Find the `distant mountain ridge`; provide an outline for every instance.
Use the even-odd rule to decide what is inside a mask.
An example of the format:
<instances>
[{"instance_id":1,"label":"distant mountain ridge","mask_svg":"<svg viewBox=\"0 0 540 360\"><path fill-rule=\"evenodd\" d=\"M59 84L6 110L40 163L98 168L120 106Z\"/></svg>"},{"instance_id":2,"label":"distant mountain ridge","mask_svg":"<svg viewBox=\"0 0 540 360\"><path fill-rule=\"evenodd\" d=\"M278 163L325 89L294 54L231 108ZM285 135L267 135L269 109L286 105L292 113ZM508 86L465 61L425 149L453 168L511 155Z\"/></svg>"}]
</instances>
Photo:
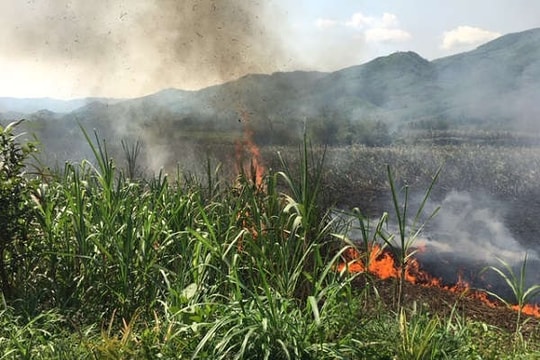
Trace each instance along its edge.
<instances>
[{"instance_id":1,"label":"distant mountain ridge","mask_svg":"<svg viewBox=\"0 0 540 360\"><path fill-rule=\"evenodd\" d=\"M238 120L247 114L252 122L270 130L298 125L303 122L323 118L327 121L344 118L352 122L370 119L387 123L392 129L444 122L446 126L472 126L490 129L510 129L524 131L540 131L540 28L502 36L481 46L474 50L430 61L413 52L399 52L374 59L366 63L329 73L301 71L246 75L236 80L195 91L168 89L143 97L132 99L89 98L62 102L54 99L20 99L0 98L0 117L5 121L14 116L31 118L32 120L63 119L66 123L75 121L87 126L110 125L119 134L132 133L149 126L164 127L182 123L188 129L199 123L217 130L238 129Z\"/></svg>"}]
</instances>

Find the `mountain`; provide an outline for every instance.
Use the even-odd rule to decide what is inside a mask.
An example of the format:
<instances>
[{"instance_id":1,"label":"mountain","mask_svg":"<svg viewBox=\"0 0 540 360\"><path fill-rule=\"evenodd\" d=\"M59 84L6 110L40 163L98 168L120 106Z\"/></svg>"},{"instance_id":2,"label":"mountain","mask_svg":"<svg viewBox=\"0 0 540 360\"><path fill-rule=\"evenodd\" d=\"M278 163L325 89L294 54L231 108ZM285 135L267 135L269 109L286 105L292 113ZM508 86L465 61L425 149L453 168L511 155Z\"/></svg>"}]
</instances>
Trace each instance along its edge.
<instances>
[{"instance_id":1,"label":"mountain","mask_svg":"<svg viewBox=\"0 0 540 360\"><path fill-rule=\"evenodd\" d=\"M540 99L540 28L527 31L503 36L479 47L473 51L433 61L438 73L438 83L442 89L441 98L446 99L445 115L452 119L459 117L494 124L505 124L518 129L538 129L540 110L537 105Z\"/></svg>"},{"instance_id":2,"label":"mountain","mask_svg":"<svg viewBox=\"0 0 540 360\"><path fill-rule=\"evenodd\" d=\"M433 64L413 52L398 52L385 57L381 57L362 65L349 68L332 73L320 82L317 88L326 89L323 93L318 94L317 102L333 108L335 112L341 109L348 109L352 114L358 113L360 117L377 115L393 120L407 120L421 109L428 109L432 103L437 101L435 94L437 93L436 74ZM333 99L338 99L337 103Z\"/></svg>"},{"instance_id":3,"label":"mountain","mask_svg":"<svg viewBox=\"0 0 540 360\"><path fill-rule=\"evenodd\" d=\"M237 118L242 109L253 116L254 121L284 121L325 116L338 116L358 120L369 118L381 119L394 126L421 121L443 120L451 124L464 126L469 125L497 128L538 129L540 90L540 29L532 29L524 32L506 35L483 45L472 51L430 61L413 52L400 52L377 58L364 64L329 73L299 71L266 75L248 75L234 81L193 92L170 89L145 97L109 105L109 111L118 118L118 112L131 117L131 121L141 121L157 117L161 114L179 117L210 117L224 121ZM88 111L83 106L68 116Z\"/></svg>"},{"instance_id":4,"label":"mountain","mask_svg":"<svg viewBox=\"0 0 540 360\"><path fill-rule=\"evenodd\" d=\"M336 139L349 141L370 126L381 123L393 132L405 129L474 128L497 130L516 130L529 133L540 130L540 73L540 29L531 29L523 32L504 35L471 51L430 61L413 52L399 52L374 59L369 62L330 73L301 71L247 75L234 81L195 91L167 89L151 95L133 99L107 99L99 98L64 101L49 99L0 99L0 120L4 121L23 116L32 121L32 128L59 136L65 129L71 136L80 132L78 123L88 129L101 129L108 136L122 137L135 135L165 144L176 141L206 137L218 138L240 133L247 122L262 143L280 143L301 133L305 124L317 128L320 134L331 133ZM47 124L37 124L42 118Z\"/></svg>"}]
</instances>

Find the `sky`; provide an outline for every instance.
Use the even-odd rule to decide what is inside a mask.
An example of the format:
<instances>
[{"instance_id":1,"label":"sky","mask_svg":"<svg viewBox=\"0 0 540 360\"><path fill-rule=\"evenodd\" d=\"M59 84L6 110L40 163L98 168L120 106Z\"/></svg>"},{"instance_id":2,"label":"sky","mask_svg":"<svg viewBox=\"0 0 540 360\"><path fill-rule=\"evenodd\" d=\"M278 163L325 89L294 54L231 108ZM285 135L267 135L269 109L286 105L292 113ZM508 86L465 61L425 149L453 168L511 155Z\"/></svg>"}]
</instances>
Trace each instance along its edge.
<instances>
[{"instance_id":1,"label":"sky","mask_svg":"<svg viewBox=\"0 0 540 360\"><path fill-rule=\"evenodd\" d=\"M332 71L360 64L397 51L413 51L430 60L469 50L505 34L540 27L540 0L238 0L0 0L0 96L19 97L49 97L67 99L95 96L125 98L142 96L168 88L194 90L236 79L246 74L302 70Z\"/></svg>"}]
</instances>

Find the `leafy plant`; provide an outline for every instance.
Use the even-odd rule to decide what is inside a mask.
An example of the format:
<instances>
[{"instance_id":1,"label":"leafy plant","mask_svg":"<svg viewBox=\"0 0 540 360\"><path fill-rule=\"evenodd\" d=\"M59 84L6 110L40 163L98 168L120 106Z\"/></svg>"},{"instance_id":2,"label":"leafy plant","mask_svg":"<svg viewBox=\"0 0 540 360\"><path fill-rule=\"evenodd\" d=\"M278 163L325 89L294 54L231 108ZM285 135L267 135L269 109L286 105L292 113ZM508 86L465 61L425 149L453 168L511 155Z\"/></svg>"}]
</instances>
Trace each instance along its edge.
<instances>
[{"instance_id":1,"label":"leafy plant","mask_svg":"<svg viewBox=\"0 0 540 360\"><path fill-rule=\"evenodd\" d=\"M284 159L280 157L283 171L277 172L277 176L285 182L288 193L283 193L283 201L285 205L283 212L292 222L294 238L291 238L291 244L295 244L295 253L307 258L302 263L302 269L298 269L302 278L296 294L299 298L305 299L309 293L313 291L313 286L318 276L317 271L325 267L325 262L331 257L330 250L332 248L330 236L333 224L329 217L327 210L321 208L319 201L321 190L321 183L323 174L324 152L320 158L316 159L313 151L308 151L308 141L305 134L300 159L300 176L295 177L291 167Z\"/></svg>"},{"instance_id":2,"label":"leafy plant","mask_svg":"<svg viewBox=\"0 0 540 360\"><path fill-rule=\"evenodd\" d=\"M141 175L142 171L139 166L139 160L142 144L138 139L135 143L131 144L126 140L122 140L121 143L124 154L125 160L125 171L128 178L133 180L137 179Z\"/></svg>"},{"instance_id":3,"label":"leafy plant","mask_svg":"<svg viewBox=\"0 0 540 360\"><path fill-rule=\"evenodd\" d=\"M533 285L527 288L526 285L527 255L526 253L522 262L519 274L516 274L509 263L501 259L497 258L502 267L490 266L486 267L483 271L492 270L504 280L511 290L517 303L517 313L515 334L518 335L521 325L521 318L523 309L527 303L537 295L540 294L540 284ZM493 296L505 304L510 308L512 304L508 300L489 290L484 290L489 294Z\"/></svg>"},{"instance_id":4,"label":"leafy plant","mask_svg":"<svg viewBox=\"0 0 540 360\"><path fill-rule=\"evenodd\" d=\"M27 178L25 171L25 162L30 154L35 151L35 145L30 142L22 144L18 141L18 136L13 133L14 128L20 124L22 120L8 124L5 128L0 127L0 245L0 272L1 290L6 297L11 297L13 288L9 275L15 271L10 264L15 262L29 240L28 237L29 225L33 217L31 196L36 184Z\"/></svg>"},{"instance_id":5,"label":"leafy plant","mask_svg":"<svg viewBox=\"0 0 540 360\"><path fill-rule=\"evenodd\" d=\"M398 358L405 360L413 360L436 359L440 345L437 340L437 334L440 324L439 319L435 317L428 319L424 316L415 313L412 318L408 319L404 308L401 308L399 314L399 327L401 338L398 348Z\"/></svg>"},{"instance_id":6,"label":"leafy plant","mask_svg":"<svg viewBox=\"0 0 540 360\"><path fill-rule=\"evenodd\" d=\"M161 172L150 178L131 178L137 171L138 145L125 147L128 169L119 168L102 140L85 135L96 159L77 164L71 163L43 181L33 193L36 231L26 235L32 240L24 251L27 293L18 293L12 309L4 302L0 318L0 357L7 358L293 358L316 359L356 358L382 359L399 358L515 358L539 353L533 338L528 346L511 351L496 348L495 344L506 339L504 331L481 324L470 325L464 317L458 321L416 313L402 303L397 316L353 274L335 271L342 265L344 251L360 247L347 237L342 226L321 202L321 197L330 192L325 184L327 151L309 148L307 141L291 162L289 148L280 154L281 161L273 167L283 171L266 173L263 186L253 186L253 179L241 173L232 185L220 179L207 162L206 179L188 175L171 178ZM356 209L351 212L365 248L385 234L405 264L411 255L414 238L423 227L422 216L412 220L407 190L403 206L393 173L389 173L400 226L394 236L384 231L389 214L383 214L376 223L370 224L367 216ZM385 157L390 149L364 149L360 153L367 162L362 171L375 171L378 165L370 156L375 152ZM408 164L421 164L419 151ZM11 252L7 252L9 269L14 269ZM400 152L405 148L392 148L390 158ZM419 166L409 171L429 172ZM404 167L397 170L403 176Z\"/></svg>"},{"instance_id":7,"label":"leafy plant","mask_svg":"<svg viewBox=\"0 0 540 360\"><path fill-rule=\"evenodd\" d=\"M429 215L426 220L422 220L424 209L435 184L440 174L441 167L432 178L431 184L426 191L418 208L415 213L411 223L409 223L409 189L406 184L403 190L403 202L400 204L399 193L397 189L393 174L389 165L387 167L388 179L390 186L393 204L393 210L396 218L398 229L398 241L395 240L395 235L384 231L379 231L379 235L397 257L400 273L398 278L397 297L397 308L400 310L403 302L403 286L409 261L416 251L412 251L411 249L424 228L427 222L437 214L439 207L435 208Z\"/></svg>"}]
</instances>

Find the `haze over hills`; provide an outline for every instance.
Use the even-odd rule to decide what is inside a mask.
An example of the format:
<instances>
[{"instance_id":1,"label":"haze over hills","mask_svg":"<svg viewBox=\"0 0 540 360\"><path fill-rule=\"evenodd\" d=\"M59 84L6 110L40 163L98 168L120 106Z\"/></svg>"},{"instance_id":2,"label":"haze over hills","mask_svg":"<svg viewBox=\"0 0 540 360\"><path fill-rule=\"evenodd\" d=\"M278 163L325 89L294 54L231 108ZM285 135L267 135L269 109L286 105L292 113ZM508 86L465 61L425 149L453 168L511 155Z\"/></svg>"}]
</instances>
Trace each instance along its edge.
<instances>
[{"instance_id":1,"label":"haze over hills","mask_svg":"<svg viewBox=\"0 0 540 360\"><path fill-rule=\"evenodd\" d=\"M0 97L0 113L10 112L26 114L40 111L41 110L46 110L58 113L67 113L78 109L92 102L113 103L120 101L120 99L101 98L97 97L68 100L62 100L50 98L24 98Z\"/></svg>"},{"instance_id":2,"label":"haze over hills","mask_svg":"<svg viewBox=\"0 0 540 360\"><path fill-rule=\"evenodd\" d=\"M132 99L115 99L93 98L64 101L49 99L20 99L0 98L0 120L4 123L24 116L32 123L28 126L40 136L58 137L73 136L80 132L79 123L87 129L96 128L109 136L123 137L143 134L143 140L164 143L185 138L192 139L201 132L226 135L241 132L243 121L248 120L263 142L276 143L300 133L305 125L317 128L320 134L331 134L328 140L352 142L368 126L382 126L389 131L424 128L437 129L473 128L535 132L540 128L540 28L503 36L485 44L472 51L430 61L413 52L400 52L377 58L367 63L328 73L299 71L266 75L248 75L233 81L196 91L169 89L144 97ZM366 122L372 122L355 130L351 128Z\"/></svg>"}]
</instances>

